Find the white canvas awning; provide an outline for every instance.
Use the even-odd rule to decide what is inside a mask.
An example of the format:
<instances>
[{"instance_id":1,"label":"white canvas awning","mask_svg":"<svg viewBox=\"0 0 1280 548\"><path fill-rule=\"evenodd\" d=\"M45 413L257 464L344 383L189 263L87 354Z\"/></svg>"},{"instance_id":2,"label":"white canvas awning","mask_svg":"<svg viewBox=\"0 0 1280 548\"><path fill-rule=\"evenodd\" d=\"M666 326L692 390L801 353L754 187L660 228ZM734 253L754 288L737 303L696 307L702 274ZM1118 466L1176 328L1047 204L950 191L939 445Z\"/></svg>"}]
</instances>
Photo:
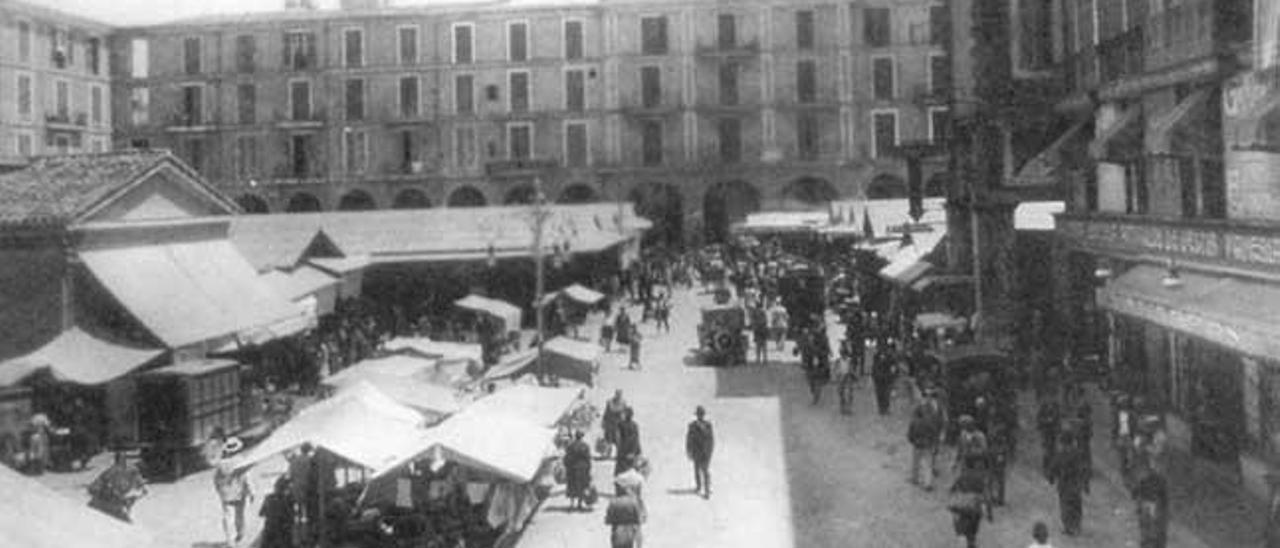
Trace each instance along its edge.
<instances>
[{"instance_id":1,"label":"white canvas awning","mask_svg":"<svg viewBox=\"0 0 1280 548\"><path fill-rule=\"evenodd\" d=\"M478 364L483 362L483 351L481 345L474 343L463 343L447 341L434 341L424 337L396 337L383 344L383 348L390 352L403 353L407 352L429 357L437 358L443 361L451 361L462 360Z\"/></svg>"},{"instance_id":2,"label":"white canvas awning","mask_svg":"<svg viewBox=\"0 0 1280 548\"><path fill-rule=\"evenodd\" d=\"M163 354L165 350L134 347L108 341L91 335L74 326L32 353L0 363L0 386L7 386L20 382L28 376L42 370L48 369L56 380L85 385L96 385L108 382L131 372Z\"/></svg>"},{"instance_id":3,"label":"white canvas awning","mask_svg":"<svg viewBox=\"0 0 1280 548\"><path fill-rule=\"evenodd\" d=\"M584 391L579 388L547 388L530 385L516 385L479 398L466 408L466 412L494 415L506 415L525 418L539 425L550 427L558 423L575 405Z\"/></svg>"},{"instance_id":4,"label":"white canvas awning","mask_svg":"<svg viewBox=\"0 0 1280 548\"><path fill-rule=\"evenodd\" d=\"M517 330L521 327L522 312L520 308L508 302L477 295L470 295L454 302L458 307L480 313L489 315L504 322L506 330Z\"/></svg>"},{"instance_id":5,"label":"white canvas awning","mask_svg":"<svg viewBox=\"0 0 1280 548\"><path fill-rule=\"evenodd\" d=\"M404 458L376 471L375 477L383 475L413 460L426 457L456 462L460 465L510 481L523 484L533 480L545 461L554 451L554 430L520 417L470 408L449 418L412 441L414 451Z\"/></svg>"},{"instance_id":6,"label":"white canvas awning","mask_svg":"<svg viewBox=\"0 0 1280 548\"><path fill-rule=\"evenodd\" d=\"M119 521L85 505L83 500L66 497L41 483L20 474L5 466L0 466L0 491L6 494L0 498L0 546L19 548L147 548L160 546L153 535L139 526Z\"/></svg>"}]
</instances>

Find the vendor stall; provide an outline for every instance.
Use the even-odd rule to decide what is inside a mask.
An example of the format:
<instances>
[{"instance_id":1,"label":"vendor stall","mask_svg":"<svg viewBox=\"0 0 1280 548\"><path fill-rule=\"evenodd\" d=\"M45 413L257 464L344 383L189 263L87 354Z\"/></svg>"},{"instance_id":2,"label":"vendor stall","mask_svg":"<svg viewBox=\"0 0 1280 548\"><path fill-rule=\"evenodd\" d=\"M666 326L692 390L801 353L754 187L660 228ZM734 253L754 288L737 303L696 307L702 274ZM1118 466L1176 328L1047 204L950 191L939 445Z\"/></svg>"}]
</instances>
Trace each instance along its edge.
<instances>
[{"instance_id":1,"label":"vendor stall","mask_svg":"<svg viewBox=\"0 0 1280 548\"><path fill-rule=\"evenodd\" d=\"M593 387L595 376L599 368L600 359L603 354L603 349L597 344L564 337L557 337L546 342L542 349L540 370L554 378L574 380Z\"/></svg>"},{"instance_id":2,"label":"vendor stall","mask_svg":"<svg viewBox=\"0 0 1280 548\"><path fill-rule=\"evenodd\" d=\"M67 497L34 480L27 478L4 466L0 466L0 490L6 494L0 498L0 545L27 548L144 548L161 545L151 533L136 525L125 523L86 506L83 501Z\"/></svg>"},{"instance_id":3,"label":"vendor stall","mask_svg":"<svg viewBox=\"0 0 1280 548\"><path fill-rule=\"evenodd\" d=\"M467 407L466 412L470 413L503 414L527 419L536 424L549 427L557 425L580 403L585 392L583 388L549 388L531 385L514 385L514 386L483 396Z\"/></svg>"},{"instance_id":4,"label":"vendor stall","mask_svg":"<svg viewBox=\"0 0 1280 548\"><path fill-rule=\"evenodd\" d=\"M502 332L507 332L519 330L521 326L522 312L520 308L508 302L472 294L454 302L457 307L490 317L502 323Z\"/></svg>"},{"instance_id":5,"label":"vendor stall","mask_svg":"<svg viewBox=\"0 0 1280 548\"><path fill-rule=\"evenodd\" d=\"M338 397L354 387L366 384L399 403L422 413L428 424L436 424L446 417L459 411L461 407L454 389L411 377L403 377L367 370L358 375L352 375L341 378L336 377L326 380L323 384L333 390Z\"/></svg>"}]
</instances>

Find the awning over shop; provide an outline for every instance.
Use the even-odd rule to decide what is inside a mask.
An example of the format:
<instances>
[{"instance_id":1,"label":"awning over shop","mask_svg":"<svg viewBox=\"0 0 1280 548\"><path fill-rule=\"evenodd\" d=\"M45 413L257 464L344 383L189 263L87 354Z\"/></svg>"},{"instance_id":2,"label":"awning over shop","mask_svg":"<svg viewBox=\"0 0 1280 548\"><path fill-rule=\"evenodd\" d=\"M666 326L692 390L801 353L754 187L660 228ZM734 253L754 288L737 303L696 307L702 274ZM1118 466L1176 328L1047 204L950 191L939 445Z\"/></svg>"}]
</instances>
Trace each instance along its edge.
<instances>
[{"instance_id":1,"label":"awning over shop","mask_svg":"<svg viewBox=\"0 0 1280 548\"><path fill-rule=\"evenodd\" d=\"M341 279L319 268L304 264L289 271L275 270L262 274L261 278L279 294L293 301L299 301L308 297L315 297L315 314L322 315L333 312Z\"/></svg>"},{"instance_id":2,"label":"awning over shop","mask_svg":"<svg viewBox=\"0 0 1280 548\"><path fill-rule=\"evenodd\" d=\"M1024 202L1017 205L1014 212L1014 230L1054 231L1056 226L1055 215L1065 211L1065 202L1059 201L1043 201L1039 202Z\"/></svg>"},{"instance_id":3,"label":"awning over shop","mask_svg":"<svg viewBox=\"0 0 1280 548\"><path fill-rule=\"evenodd\" d=\"M323 384L333 387L338 387L361 380L369 376L379 375L407 379L417 379L423 381L429 379L437 364L437 359L410 355L392 355L384 357L367 359L356 363L323 380Z\"/></svg>"},{"instance_id":4,"label":"awning over shop","mask_svg":"<svg viewBox=\"0 0 1280 548\"><path fill-rule=\"evenodd\" d=\"M426 458L441 461L452 461L469 468L509 481L522 484L532 481L554 449L554 430L517 416L469 408L414 438L408 445L414 449L403 458L375 471L374 477L381 476L415 459Z\"/></svg>"},{"instance_id":5,"label":"awning over shop","mask_svg":"<svg viewBox=\"0 0 1280 548\"><path fill-rule=\"evenodd\" d=\"M193 239L152 245L106 246L79 250L80 259L114 297L153 334L172 349L265 328L300 316L299 309L260 280L256 272L226 239Z\"/></svg>"},{"instance_id":6,"label":"awning over shop","mask_svg":"<svg viewBox=\"0 0 1280 548\"><path fill-rule=\"evenodd\" d=\"M462 408L454 389L411 377L404 377L370 371L366 371L357 377L348 377L335 384L331 379L327 379L324 384L337 387L338 396L352 388L366 383L398 403L417 410L425 416L428 424L433 424L457 412Z\"/></svg>"},{"instance_id":7,"label":"awning over shop","mask_svg":"<svg viewBox=\"0 0 1280 548\"><path fill-rule=\"evenodd\" d=\"M598 303L605 298L604 294L576 283L561 290L559 293L565 297L584 305L593 305Z\"/></svg>"},{"instance_id":8,"label":"awning over shop","mask_svg":"<svg viewBox=\"0 0 1280 548\"><path fill-rule=\"evenodd\" d=\"M416 449L416 442L425 433L422 414L398 403L366 383L360 383L333 397L319 402L303 410L276 430L261 443L232 462L237 469L251 466L276 455L308 443L325 449L355 464L374 470L379 470L410 457Z\"/></svg>"},{"instance_id":9,"label":"awning over shop","mask_svg":"<svg viewBox=\"0 0 1280 548\"><path fill-rule=\"evenodd\" d=\"M1057 175L1060 170L1062 162L1062 153L1065 148L1084 139L1081 135L1086 127L1091 124L1093 120L1084 120L1075 123L1043 150L1021 167L1013 180L1014 185L1019 187L1051 185L1060 184Z\"/></svg>"},{"instance_id":10,"label":"awning over shop","mask_svg":"<svg viewBox=\"0 0 1280 548\"><path fill-rule=\"evenodd\" d=\"M879 271L880 276L888 280L908 287L934 267L926 258L938 247L945 235L945 231L935 229L927 232L912 232L912 244L905 246L900 246L898 251L886 266Z\"/></svg>"},{"instance_id":11,"label":"awning over shop","mask_svg":"<svg viewBox=\"0 0 1280 548\"><path fill-rule=\"evenodd\" d=\"M507 330L518 330L521 326L522 310L509 302L473 294L458 300L454 304L458 307L491 316L499 320L503 321Z\"/></svg>"},{"instance_id":12,"label":"awning over shop","mask_svg":"<svg viewBox=\"0 0 1280 548\"><path fill-rule=\"evenodd\" d=\"M72 327L32 353L0 363L0 386L8 386L20 382L31 374L48 369L56 380L85 385L96 385L108 382L132 372L163 354L165 350L141 348L115 343L91 335L77 327Z\"/></svg>"},{"instance_id":13,"label":"awning over shop","mask_svg":"<svg viewBox=\"0 0 1280 548\"><path fill-rule=\"evenodd\" d=\"M599 345L566 337L557 337L544 343L542 360L546 361L545 366L546 372L557 377L581 382L590 386L594 384L594 379L603 350Z\"/></svg>"},{"instance_id":14,"label":"awning over shop","mask_svg":"<svg viewBox=\"0 0 1280 548\"><path fill-rule=\"evenodd\" d=\"M484 376L484 380L494 380L519 377L524 374L537 363L539 353L537 348L531 348L503 356L498 363L489 369Z\"/></svg>"},{"instance_id":15,"label":"awning over shop","mask_svg":"<svg viewBox=\"0 0 1280 548\"><path fill-rule=\"evenodd\" d=\"M1090 157L1096 160L1102 160L1126 156L1116 152L1115 147L1127 145L1140 150L1142 143L1137 141L1141 126L1142 110L1141 106L1131 106L1124 110L1117 119L1108 126L1095 131L1095 137L1089 144L1089 151Z\"/></svg>"},{"instance_id":16,"label":"awning over shop","mask_svg":"<svg viewBox=\"0 0 1280 548\"><path fill-rule=\"evenodd\" d=\"M1158 116L1147 133L1145 149L1149 152L1158 153L1167 153L1172 152L1171 148L1173 136L1176 127L1181 123L1189 119L1192 112L1205 105L1210 94L1210 88L1202 88L1190 93L1172 108Z\"/></svg>"},{"instance_id":17,"label":"awning over shop","mask_svg":"<svg viewBox=\"0 0 1280 548\"><path fill-rule=\"evenodd\" d=\"M1130 269L1098 291L1098 306L1193 335L1241 352L1269 358L1280 358L1280 286L1237 278L1215 277L1185 272L1179 273L1180 286L1168 287L1163 283L1169 271L1161 267L1142 265Z\"/></svg>"},{"instance_id":18,"label":"awning over shop","mask_svg":"<svg viewBox=\"0 0 1280 548\"><path fill-rule=\"evenodd\" d=\"M0 466L0 491L6 494L0 498L0 545L25 548L144 548L161 546L152 534L137 525L122 522L85 505L83 499L74 499L63 495L35 480L26 477L6 466Z\"/></svg>"},{"instance_id":19,"label":"awning over shop","mask_svg":"<svg viewBox=\"0 0 1280 548\"><path fill-rule=\"evenodd\" d=\"M382 348L390 352L414 354L425 357L436 358L442 361L463 361L476 364L483 363L483 351L481 345L474 343L465 343L446 341L434 341L424 337L396 337L384 343Z\"/></svg>"},{"instance_id":20,"label":"awning over shop","mask_svg":"<svg viewBox=\"0 0 1280 548\"><path fill-rule=\"evenodd\" d=\"M558 423L576 404L584 390L576 388L547 388L530 385L515 385L482 397L467 407L466 411L495 415L506 415L524 418L536 424L549 427Z\"/></svg>"}]
</instances>

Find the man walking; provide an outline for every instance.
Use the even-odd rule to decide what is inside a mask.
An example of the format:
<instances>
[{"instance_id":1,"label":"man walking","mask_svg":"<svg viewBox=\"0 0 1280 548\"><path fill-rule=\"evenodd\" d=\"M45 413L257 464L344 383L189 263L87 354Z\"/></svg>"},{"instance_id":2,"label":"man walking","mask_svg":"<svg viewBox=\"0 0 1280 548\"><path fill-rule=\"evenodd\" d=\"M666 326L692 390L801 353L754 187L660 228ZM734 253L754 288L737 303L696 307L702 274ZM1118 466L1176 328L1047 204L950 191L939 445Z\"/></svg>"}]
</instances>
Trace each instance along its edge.
<instances>
[{"instance_id":1,"label":"man walking","mask_svg":"<svg viewBox=\"0 0 1280 548\"><path fill-rule=\"evenodd\" d=\"M237 438L231 438L224 450L224 461L218 465L214 475L214 484L221 503L222 511L222 524L227 546L232 547L236 546L243 540L245 529L244 516L245 506L253 501L253 493L247 478L248 473L247 468L236 469L233 464L225 459L239 450L243 446Z\"/></svg>"},{"instance_id":2,"label":"man walking","mask_svg":"<svg viewBox=\"0 0 1280 548\"><path fill-rule=\"evenodd\" d=\"M695 411L696 418L688 424L686 439L686 452L689 459L693 462L695 478L695 493L701 494L704 498L709 499L711 495L711 480L709 470L709 464L714 448L714 436L712 424L705 419L705 410L702 406L698 406Z\"/></svg>"},{"instance_id":3,"label":"man walking","mask_svg":"<svg viewBox=\"0 0 1280 548\"><path fill-rule=\"evenodd\" d=\"M631 407L627 407L622 411L621 420L617 426L617 452L615 456L615 476L633 468L635 461L640 455L642 451L640 442L638 425L634 420L634 412Z\"/></svg>"},{"instance_id":4,"label":"man walking","mask_svg":"<svg viewBox=\"0 0 1280 548\"><path fill-rule=\"evenodd\" d=\"M893 384L896 377L895 353L893 349L893 344L891 341L883 346L876 356L872 371L872 376L879 415L888 415L889 411Z\"/></svg>"},{"instance_id":5,"label":"man walking","mask_svg":"<svg viewBox=\"0 0 1280 548\"><path fill-rule=\"evenodd\" d=\"M1049 481L1057 487L1059 498L1061 520L1065 533L1071 537L1080 533L1082 517L1083 494L1088 491L1089 475L1083 452L1080 448L1078 435L1073 428L1064 428L1059 437L1057 450L1052 460Z\"/></svg>"},{"instance_id":6,"label":"man walking","mask_svg":"<svg viewBox=\"0 0 1280 548\"><path fill-rule=\"evenodd\" d=\"M637 326L632 326L629 340L629 358L628 369L632 369L637 370L641 369L640 354L641 356L641 336Z\"/></svg>"},{"instance_id":7,"label":"man walking","mask_svg":"<svg viewBox=\"0 0 1280 548\"><path fill-rule=\"evenodd\" d=\"M853 402L854 386L856 382L856 377L852 363L853 359L848 353L842 352L842 355L837 359L832 372L833 381L837 382L837 390L840 402L840 409L842 414L849 415L853 413L852 408Z\"/></svg>"},{"instance_id":8,"label":"man walking","mask_svg":"<svg viewBox=\"0 0 1280 548\"><path fill-rule=\"evenodd\" d=\"M940 407L932 392L926 392L924 401L917 406L913 413L913 417L909 425L907 437L912 446L912 465L910 481L928 491L933 490L933 479L935 464L935 455L943 433L943 421Z\"/></svg>"},{"instance_id":9,"label":"man walking","mask_svg":"<svg viewBox=\"0 0 1280 548\"><path fill-rule=\"evenodd\" d=\"M1140 535L1139 548L1165 548L1167 542L1168 518L1168 494L1167 483L1163 476L1149 468L1139 471L1132 495L1136 501ZM1265 546L1269 548L1278 545L1270 527L1268 527ZM1272 512L1276 511L1273 503Z\"/></svg>"}]
</instances>

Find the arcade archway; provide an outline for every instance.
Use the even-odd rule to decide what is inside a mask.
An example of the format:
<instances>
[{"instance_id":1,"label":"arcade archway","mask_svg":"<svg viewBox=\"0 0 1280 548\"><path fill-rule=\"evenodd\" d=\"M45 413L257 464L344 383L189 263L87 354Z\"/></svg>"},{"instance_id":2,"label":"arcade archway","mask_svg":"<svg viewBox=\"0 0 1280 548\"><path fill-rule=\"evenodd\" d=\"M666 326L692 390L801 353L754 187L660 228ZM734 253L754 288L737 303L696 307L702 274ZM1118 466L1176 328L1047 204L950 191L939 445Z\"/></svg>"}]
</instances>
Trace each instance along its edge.
<instances>
[{"instance_id":1,"label":"arcade archway","mask_svg":"<svg viewBox=\"0 0 1280 548\"><path fill-rule=\"evenodd\" d=\"M908 192L906 181L900 177L892 174L883 173L875 176L869 183L866 190L867 199L892 199L907 198Z\"/></svg>"},{"instance_id":2,"label":"arcade archway","mask_svg":"<svg viewBox=\"0 0 1280 548\"><path fill-rule=\"evenodd\" d=\"M266 201L260 197L250 194L243 194L236 198L236 202L246 214L264 214L269 213L269 207Z\"/></svg>"},{"instance_id":3,"label":"arcade archway","mask_svg":"<svg viewBox=\"0 0 1280 548\"><path fill-rule=\"evenodd\" d=\"M309 212L318 212L323 210L320 200L314 195L307 193L297 193L291 197L286 206L286 212L292 213Z\"/></svg>"},{"instance_id":4,"label":"arcade archway","mask_svg":"<svg viewBox=\"0 0 1280 548\"><path fill-rule=\"evenodd\" d=\"M730 226L734 223L745 220L747 214L760 210L760 193L755 187L745 181L736 180L717 183L709 188L704 196L703 207L705 235L708 242L721 242L728 238Z\"/></svg>"},{"instance_id":5,"label":"arcade archway","mask_svg":"<svg viewBox=\"0 0 1280 548\"><path fill-rule=\"evenodd\" d=\"M558 203L567 204L579 204L590 203L598 201L598 196L595 190L587 184L575 184L564 188L559 197Z\"/></svg>"},{"instance_id":6,"label":"arcade archway","mask_svg":"<svg viewBox=\"0 0 1280 548\"><path fill-rule=\"evenodd\" d=\"M423 191L416 189L405 189L396 194L392 206L393 209L421 209L430 208L432 205L430 200Z\"/></svg>"},{"instance_id":7,"label":"arcade archway","mask_svg":"<svg viewBox=\"0 0 1280 548\"><path fill-rule=\"evenodd\" d=\"M832 201L838 199L838 193L833 185L825 179L814 177L802 177L793 181L785 187L782 193L782 200L785 209L792 209L807 210L825 207Z\"/></svg>"},{"instance_id":8,"label":"arcade archway","mask_svg":"<svg viewBox=\"0 0 1280 548\"><path fill-rule=\"evenodd\" d=\"M340 211L366 211L376 209L376 204L372 196L368 193L362 190L353 190L341 196L337 208Z\"/></svg>"},{"instance_id":9,"label":"arcade archway","mask_svg":"<svg viewBox=\"0 0 1280 548\"><path fill-rule=\"evenodd\" d=\"M464 186L453 191L449 196L447 200L448 207L482 207L486 205L487 201L484 195L474 187Z\"/></svg>"},{"instance_id":10,"label":"arcade archway","mask_svg":"<svg viewBox=\"0 0 1280 548\"><path fill-rule=\"evenodd\" d=\"M653 227L645 233L644 240L647 245L666 245L679 248L683 237L683 199L678 189L671 184L651 182L636 186L628 195L628 199L635 204L635 210L638 215L648 219L653 223Z\"/></svg>"},{"instance_id":11,"label":"arcade archway","mask_svg":"<svg viewBox=\"0 0 1280 548\"><path fill-rule=\"evenodd\" d=\"M533 204L537 196L537 189L531 185L526 184L515 187L508 191L504 197L504 205L524 205Z\"/></svg>"}]
</instances>

